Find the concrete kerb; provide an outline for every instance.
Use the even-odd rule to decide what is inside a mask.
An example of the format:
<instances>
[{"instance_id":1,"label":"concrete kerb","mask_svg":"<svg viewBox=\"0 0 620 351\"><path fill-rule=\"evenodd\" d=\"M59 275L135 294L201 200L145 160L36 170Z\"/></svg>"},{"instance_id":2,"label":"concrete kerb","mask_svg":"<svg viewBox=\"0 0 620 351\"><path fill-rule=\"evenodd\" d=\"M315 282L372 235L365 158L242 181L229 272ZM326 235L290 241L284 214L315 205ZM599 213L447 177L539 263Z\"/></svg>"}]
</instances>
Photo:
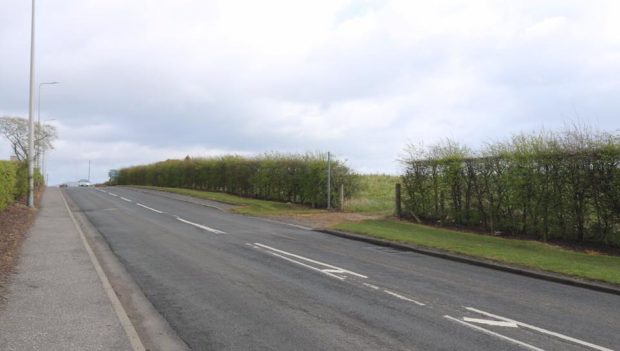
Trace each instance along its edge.
<instances>
[{"instance_id":1,"label":"concrete kerb","mask_svg":"<svg viewBox=\"0 0 620 351\"><path fill-rule=\"evenodd\" d=\"M388 247L403 251L409 251L454 261L497 270L548 281L617 295L620 295L620 287L616 287L611 285L600 283L579 280L565 276L506 265L443 251L424 248L408 244L394 242L346 232L324 228L320 229L315 229L315 231L348 239L365 242L376 245Z\"/></svg>"}]
</instances>

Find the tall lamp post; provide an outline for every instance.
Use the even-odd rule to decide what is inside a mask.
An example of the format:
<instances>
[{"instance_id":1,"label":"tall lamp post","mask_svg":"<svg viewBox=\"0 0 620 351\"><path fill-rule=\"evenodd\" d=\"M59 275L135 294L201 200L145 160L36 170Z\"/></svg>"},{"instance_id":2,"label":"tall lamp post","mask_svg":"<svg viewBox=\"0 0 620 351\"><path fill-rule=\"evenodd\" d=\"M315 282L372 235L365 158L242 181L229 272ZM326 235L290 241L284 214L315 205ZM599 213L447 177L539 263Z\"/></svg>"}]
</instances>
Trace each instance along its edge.
<instances>
[{"instance_id":1,"label":"tall lamp post","mask_svg":"<svg viewBox=\"0 0 620 351\"><path fill-rule=\"evenodd\" d=\"M33 157L34 155L34 129L33 106L34 80L35 36L35 0L32 0L31 19L31 37L30 60L30 71L29 94L29 119L28 166L28 207L34 207L34 163Z\"/></svg>"},{"instance_id":2,"label":"tall lamp post","mask_svg":"<svg viewBox=\"0 0 620 351\"><path fill-rule=\"evenodd\" d=\"M50 82L45 82L39 83L38 89L37 100L37 114L38 114L37 118L39 131L41 130L41 118L40 114L41 110L41 87L44 85L55 85L60 84L60 82L54 81ZM42 152L40 143L40 141L38 145L36 145L37 149L37 167L38 165L40 171L42 171L41 152Z\"/></svg>"}]
</instances>

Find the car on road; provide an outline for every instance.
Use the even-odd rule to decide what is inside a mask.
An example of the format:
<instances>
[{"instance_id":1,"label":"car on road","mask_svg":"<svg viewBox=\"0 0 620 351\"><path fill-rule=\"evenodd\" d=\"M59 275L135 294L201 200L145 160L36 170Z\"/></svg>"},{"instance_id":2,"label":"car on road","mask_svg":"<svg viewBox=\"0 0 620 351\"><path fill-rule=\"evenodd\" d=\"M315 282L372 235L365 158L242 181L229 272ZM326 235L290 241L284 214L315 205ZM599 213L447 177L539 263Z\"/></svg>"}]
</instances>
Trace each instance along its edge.
<instances>
[{"instance_id":1,"label":"car on road","mask_svg":"<svg viewBox=\"0 0 620 351\"><path fill-rule=\"evenodd\" d=\"M88 187L92 186L92 185L89 180L83 179L82 179L78 181L78 186L81 187Z\"/></svg>"}]
</instances>

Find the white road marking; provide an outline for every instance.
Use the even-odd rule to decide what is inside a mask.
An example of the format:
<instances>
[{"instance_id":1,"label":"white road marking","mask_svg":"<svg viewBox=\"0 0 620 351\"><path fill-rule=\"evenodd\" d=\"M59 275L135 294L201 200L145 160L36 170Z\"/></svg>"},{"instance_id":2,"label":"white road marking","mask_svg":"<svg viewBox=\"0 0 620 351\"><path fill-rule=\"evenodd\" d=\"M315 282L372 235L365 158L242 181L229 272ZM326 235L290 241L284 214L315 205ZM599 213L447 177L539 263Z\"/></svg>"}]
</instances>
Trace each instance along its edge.
<instances>
[{"instance_id":1,"label":"white road marking","mask_svg":"<svg viewBox=\"0 0 620 351\"><path fill-rule=\"evenodd\" d=\"M133 201L129 199L121 196L120 198L125 201L127 202L131 202Z\"/></svg>"},{"instance_id":2,"label":"white road marking","mask_svg":"<svg viewBox=\"0 0 620 351\"><path fill-rule=\"evenodd\" d=\"M491 335L518 345L530 350L539 351L545 351L537 347L515 339L506 336L492 331L470 323L455 318L448 315L444 315L444 318L448 319L471 328L489 335Z\"/></svg>"},{"instance_id":3,"label":"white road marking","mask_svg":"<svg viewBox=\"0 0 620 351\"><path fill-rule=\"evenodd\" d=\"M137 205L144 208L160 214L164 213L163 212L153 208L147 206L140 203L136 203L136 205Z\"/></svg>"},{"instance_id":4,"label":"white road marking","mask_svg":"<svg viewBox=\"0 0 620 351\"><path fill-rule=\"evenodd\" d=\"M301 225L294 224L281 221L273 220L265 218L257 217L253 217L255 218L264 221L274 223L281 224L304 230L311 231L314 229L312 228Z\"/></svg>"},{"instance_id":5,"label":"white road marking","mask_svg":"<svg viewBox=\"0 0 620 351\"><path fill-rule=\"evenodd\" d=\"M375 290L379 290L380 288L378 286L371 284L363 282L362 284Z\"/></svg>"},{"instance_id":6,"label":"white road marking","mask_svg":"<svg viewBox=\"0 0 620 351\"><path fill-rule=\"evenodd\" d=\"M266 252L270 254L288 261L316 271L331 277L334 278L341 280L345 280L347 278L330 273L313 266L304 263L299 261L294 260L290 258L272 251L266 250Z\"/></svg>"},{"instance_id":7,"label":"white road marking","mask_svg":"<svg viewBox=\"0 0 620 351\"><path fill-rule=\"evenodd\" d=\"M388 294L400 299L403 300L414 303L421 306L425 306L425 304L415 300L401 295L392 291L391 291L384 289L383 291Z\"/></svg>"},{"instance_id":8,"label":"white road marking","mask_svg":"<svg viewBox=\"0 0 620 351\"><path fill-rule=\"evenodd\" d=\"M186 220L177 216L175 216L176 219L180 221L191 225L207 231L212 232L216 234L227 234L224 232L219 230L203 225Z\"/></svg>"},{"instance_id":9,"label":"white road marking","mask_svg":"<svg viewBox=\"0 0 620 351\"><path fill-rule=\"evenodd\" d=\"M533 330L545 334L549 335L568 341L584 346L594 349L602 351L613 351L613 350L594 344L581 340L565 335L534 326L524 323L507 318L496 315L480 310L470 307L466 307L467 310L481 314L490 317L509 322L515 323L519 326Z\"/></svg>"},{"instance_id":10,"label":"white road marking","mask_svg":"<svg viewBox=\"0 0 620 351\"><path fill-rule=\"evenodd\" d=\"M265 245L258 243L253 243L255 245L268 250L269 251L273 251L287 256L294 257L301 260L320 265L329 268L325 269L321 269L316 267L312 267L326 274L338 273L341 274L347 274L355 276L366 279L368 277L364 275L357 273L335 266L305 257L288 252L281 250ZM298 262L293 260L291 261Z\"/></svg>"},{"instance_id":11,"label":"white road marking","mask_svg":"<svg viewBox=\"0 0 620 351\"><path fill-rule=\"evenodd\" d=\"M108 192L109 195L116 197L118 197L118 195L111 192Z\"/></svg>"},{"instance_id":12,"label":"white road marking","mask_svg":"<svg viewBox=\"0 0 620 351\"><path fill-rule=\"evenodd\" d=\"M483 319L464 317L463 320L467 322L470 322L480 324L484 324L494 326L505 327L518 328L518 327L517 323L513 322L503 321L497 321L493 320Z\"/></svg>"}]
</instances>

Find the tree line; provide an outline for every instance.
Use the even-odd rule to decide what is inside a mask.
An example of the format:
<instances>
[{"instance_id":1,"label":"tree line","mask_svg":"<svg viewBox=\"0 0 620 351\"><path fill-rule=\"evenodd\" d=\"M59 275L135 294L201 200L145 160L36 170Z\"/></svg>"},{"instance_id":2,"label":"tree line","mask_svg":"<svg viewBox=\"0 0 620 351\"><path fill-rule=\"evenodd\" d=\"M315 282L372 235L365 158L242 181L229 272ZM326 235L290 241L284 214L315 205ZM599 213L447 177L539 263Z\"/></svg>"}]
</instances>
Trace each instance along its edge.
<instances>
[{"instance_id":1,"label":"tree line","mask_svg":"<svg viewBox=\"0 0 620 351\"><path fill-rule=\"evenodd\" d=\"M239 196L301 204L322 208L327 206L327 155L320 153L308 153L306 154L269 154L253 157L245 157L237 155L194 159L187 157L183 160L168 160L147 165L136 166L120 169L116 181L120 185L145 185L183 188L230 193ZM355 190L356 178L350 169L341 161L332 160L331 165L332 188L337 189L342 183L348 196ZM339 201L337 191L332 191L332 204L336 206Z\"/></svg>"},{"instance_id":2,"label":"tree line","mask_svg":"<svg viewBox=\"0 0 620 351\"><path fill-rule=\"evenodd\" d=\"M580 242L592 242L620 246L620 138L610 133L595 131L586 127L574 126L560 132L544 132L517 135L504 142L490 143L480 150L474 151L453 141L448 140L430 147L412 146L403 160L405 171L403 176L404 196L404 209L409 215L446 225L454 225L527 236L542 240L557 239Z\"/></svg>"}]
</instances>

